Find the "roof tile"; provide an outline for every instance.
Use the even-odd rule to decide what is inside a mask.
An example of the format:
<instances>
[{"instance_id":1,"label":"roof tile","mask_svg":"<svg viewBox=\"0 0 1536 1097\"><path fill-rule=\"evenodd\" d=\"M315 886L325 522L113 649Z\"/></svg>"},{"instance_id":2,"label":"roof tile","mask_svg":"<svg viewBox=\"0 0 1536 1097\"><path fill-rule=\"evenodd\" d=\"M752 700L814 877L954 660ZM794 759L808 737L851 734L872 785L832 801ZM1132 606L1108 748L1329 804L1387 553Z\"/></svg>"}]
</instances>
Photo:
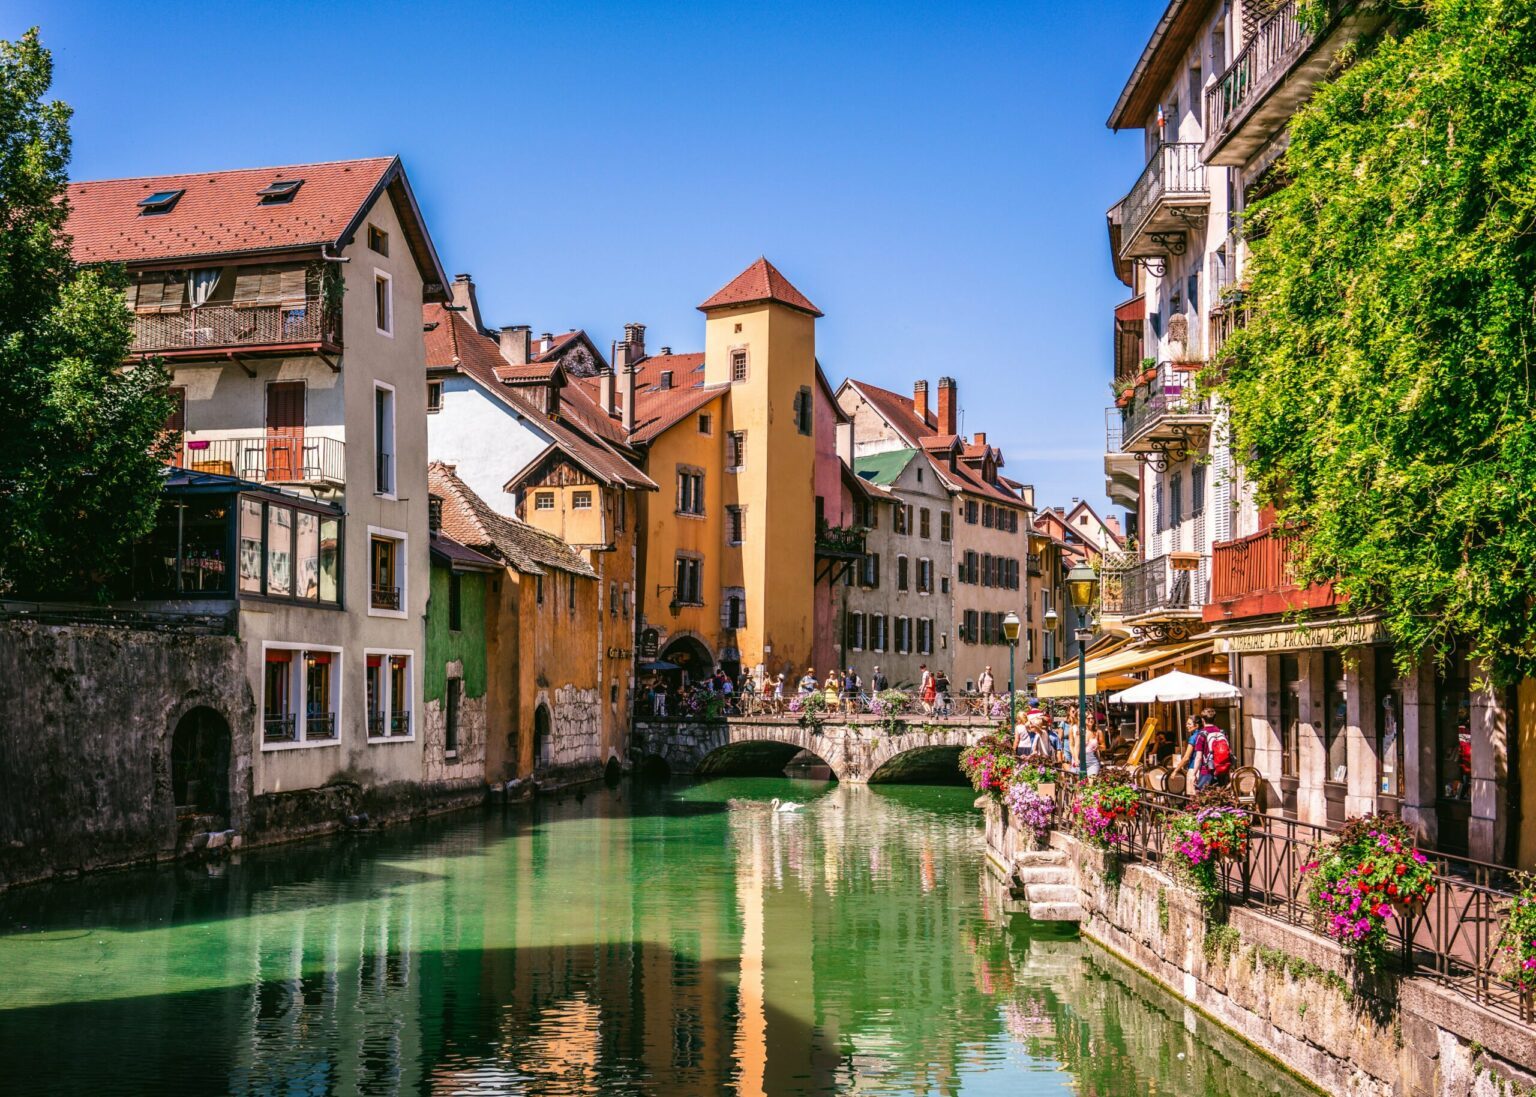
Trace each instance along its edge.
<instances>
[{"instance_id":1,"label":"roof tile","mask_svg":"<svg viewBox=\"0 0 1536 1097\"><path fill-rule=\"evenodd\" d=\"M784 304L817 317L824 315L764 257L760 257L737 277L699 306L700 311L709 311L713 309L771 301Z\"/></svg>"}]
</instances>

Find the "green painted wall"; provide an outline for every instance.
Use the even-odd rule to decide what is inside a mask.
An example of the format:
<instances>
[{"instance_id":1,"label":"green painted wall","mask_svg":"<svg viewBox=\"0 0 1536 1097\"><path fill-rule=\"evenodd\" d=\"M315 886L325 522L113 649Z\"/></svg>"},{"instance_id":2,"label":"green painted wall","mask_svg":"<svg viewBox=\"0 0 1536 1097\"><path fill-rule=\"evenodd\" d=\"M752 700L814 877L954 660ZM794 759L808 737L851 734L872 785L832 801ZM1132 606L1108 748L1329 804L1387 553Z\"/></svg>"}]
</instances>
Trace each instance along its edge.
<instances>
[{"instance_id":1,"label":"green painted wall","mask_svg":"<svg viewBox=\"0 0 1536 1097\"><path fill-rule=\"evenodd\" d=\"M430 597L426 619L426 653L423 683L425 700L442 702L446 693L446 665L460 659L463 665L463 697L477 698L485 695L487 675L487 639L485 633L486 575L479 573L461 573L461 629L456 631L449 629L449 568L434 563L431 570Z\"/></svg>"}]
</instances>

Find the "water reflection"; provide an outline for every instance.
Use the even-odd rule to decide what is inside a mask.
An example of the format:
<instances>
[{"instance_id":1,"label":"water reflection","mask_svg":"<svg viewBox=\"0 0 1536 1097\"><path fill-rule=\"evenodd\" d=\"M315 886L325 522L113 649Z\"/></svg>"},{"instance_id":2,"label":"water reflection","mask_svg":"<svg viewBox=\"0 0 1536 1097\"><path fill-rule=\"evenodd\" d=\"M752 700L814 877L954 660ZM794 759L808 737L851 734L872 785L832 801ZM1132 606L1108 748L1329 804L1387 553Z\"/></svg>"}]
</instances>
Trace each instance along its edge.
<instances>
[{"instance_id":1,"label":"water reflection","mask_svg":"<svg viewBox=\"0 0 1536 1097\"><path fill-rule=\"evenodd\" d=\"M955 789L869 788L743 778L672 790L621 787L511 813L246 857L215 876L178 870L120 876L0 896L0 1092L679 1094L913 1093L1290 1094L1298 1085L1105 955L1074 940L1012 923L981 864L970 792ZM770 811L773 795L806 803L796 815Z\"/></svg>"}]
</instances>

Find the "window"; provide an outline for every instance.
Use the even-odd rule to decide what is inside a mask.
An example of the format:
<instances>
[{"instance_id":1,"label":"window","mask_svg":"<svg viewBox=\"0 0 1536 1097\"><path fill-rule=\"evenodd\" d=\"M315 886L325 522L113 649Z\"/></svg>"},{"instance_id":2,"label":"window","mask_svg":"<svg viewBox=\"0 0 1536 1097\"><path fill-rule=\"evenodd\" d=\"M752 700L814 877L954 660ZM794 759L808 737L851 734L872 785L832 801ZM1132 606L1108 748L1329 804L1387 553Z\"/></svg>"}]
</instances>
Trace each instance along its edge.
<instances>
[{"instance_id":1,"label":"window","mask_svg":"<svg viewBox=\"0 0 1536 1097\"><path fill-rule=\"evenodd\" d=\"M335 605L340 602L339 577L341 518L242 496L238 508L238 546L239 590L244 593ZM184 582L189 572L194 582L201 573L192 569L190 559L199 533L195 525L189 537L185 521L181 530ZM217 537L220 546L198 550L222 559L222 522ZM165 550L172 559L177 554L173 546Z\"/></svg>"},{"instance_id":2,"label":"window","mask_svg":"<svg viewBox=\"0 0 1536 1097\"><path fill-rule=\"evenodd\" d=\"M807 387L801 387L796 393L794 409L795 420L798 432L803 435L810 436L813 432L813 404L811 390Z\"/></svg>"},{"instance_id":3,"label":"window","mask_svg":"<svg viewBox=\"0 0 1536 1097\"><path fill-rule=\"evenodd\" d=\"M917 648L919 654L929 655L933 653L933 622L931 618L919 618L917 624Z\"/></svg>"},{"instance_id":4,"label":"window","mask_svg":"<svg viewBox=\"0 0 1536 1097\"><path fill-rule=\"evenodd\" d=\"M909 653L911 649L910 644L910 618L897 616L894 623L894 651L899 654Z\"/></svg>"},{"instance_id":5,"label":"window","mask_svg":"<svg viewBox=\"0 0 1536 1097\"><path fill-rule=\"evenodd\" d=\"M157 192L139 200L137 204L141 215L158 214L166 213L170 211L184 192L184 189Z\"/></svg>"},{"instance_id":6,"label":"window","mask_svg":"<svg viewBox=\"0 0 1536 1097\"><path fill-rule=\"evenodd\" d=\"M866 642L866 619L862 613L850 612L847 618L847 646L854 650L863 650Z\"/></svg>"},{"instance_id":7,"label":"window","mask_svg":"<svg viewBox=\"0 0 1536 1097\"><path fill-rule=\"evenodd\" d=\"M731 377L732 382L744 382L747 378L747 354L745 350L732 350L730 357Z\"/></svg>"},{"instance_id":8,"label":"window","mask_svg":"<svg viewBox=\"0 0 1536 1097\"><path fill-rule=\"evenodd\" d=\"M277 180L256 192L262 205L270 205L283 204L289 202L303 184L303 179Z\"/></svg>"},{"instance_id":9,"label":"window","mask_svg":"<svg viewBox=\"0 0 1536 1097\"><path fill-rule=\"evenodd\" d=\"M909 534L913 532L915 528L914 523L914 509L912 505L908 504L903 507L904 515L901 531Z\"/></svg>"},{"instance_id":10,"label":"window","mask_svg":"<svg viewBox=\"0 0 1536 1097\"><path fill-rule=\"evenodd\" d=\"M393 458L395 447L395 423L394 390L381 383L375 383L374 395L375 401L374 415L376 468L375 493L381 495L393 495L395 484Z\"/></svg>"},{"instance_id":11,"label":"window","mask_svg":"<svg viewBox=\"0 0 1536 1097\"><path fill-rule=\"evenodd\" d=\"M392 337L392 321L393 317L392 300L392 281L389 275L375 270L374 299L376 329L379 334Z\"/></svg>"},{"instance_id":12,"label":"window","mask_svg":"<svg viewBox=\"0 0 1536 1097\"><path fill-rule=\"evenodd\" d=\"M738 505L731 505L726 507L727 528L727 542L732 545L741 545L744 540L745 508Z\"/></svg>"},{"instance_id":13,"label":"window","mask_svg":"<svg viewBox=\"0 0 1536 1097\"><path fill-rule=\"evenodd\" d=\"M459 743L459 731L462 688L462 679L458 677L449 677L446 682L445 707L445 733L444 742L445 754L452 757L457 755Z\"/></svg>"},{"instance_id":14,"label":"window","mask_svg":"<svg viewBox=\"0 0 1536 1097\"><path fill-rule=\"evenodd\" d=\"M448 607L449 629L453 631L462 631L462 581L463 577L461 573L451 572L448 578Z\"/></svg>"},{"instance_id":15,"label":"window","mask_svg":"<svg viewBox=\"0 0 1536 1097\"><path fill-rule=\"evenodd\" d=\"M412 737L411 653L394 651L365 651L365 698L367 710L367 736L370 741L387 741L393 739L408 739Z\"/></svg>"},{"instance_id":16,"label":"window","mask_svg":"<svg viewBox=\"0 0 1536 1097\"><path fill-rule=\"evenodd\" d=\"M699 433L703 435L708 435L712 433L712 416L706 412L698 416L697 424Z\"/></svg>"},{"instance_id":17,"label":"window","mask_svg":"<svg viewBox=\"0 0 1536 1097\"><path fill-rule=\"evenodd\" d=\"M608 592L608 608L610 617L616 618L618 614L618 587L616 582L610 581Z\"/></svg>"},{"instance_id":18,"label":"window","mask_svg":"<svg viewBox=\"0 0 1536 1097\"><path fill-rule=\"evenodd\" d=\"M940 540L947 542L952 539L952 516L950 511L946 510L940 512Z\"/></svg>"},{"instance_id":19,"label":"window","mask_svg":"<svg viewBox=\"0 0 1536 1097\"><path fill-rule=\"evenodd\" d=\"M436 414L442 410L444 385L442 381L427 381L427 414Z\"/></svg>"},{"instance_id":20,"label":"window","mask_svg":"<svg viewBox=\"0 0 1536 1097\"><path fill-rule=\"evenodd\" d=\"M339 648L306 648L300 645L265 645L263 684L261 704L263 720L262 749L336 743L339 736L338 711L340 699Z\"/></svg>"},{"instance_id":21,"label":"window","mask_svg":"<svg viewBox=\"0 0 1536 1097\"><path fill-rule=\"evenodd\" d=\"M1183 473L1174 473L1169 480L1169 520L1171 525L1178 525L1183 519Z\"/></svg>"},{"instance_id":22,"label":"window","mask_svg":"<svg viewBox=\"0 0 1536 1097\"><path fill-rule=\"evenodd\" d=\"M568 613L574 614L576 610L576 576L572 573L565 576L567 588L567 601Z\"/></svg>"},{"instance_id":23,"label":"window","mask_svg":"<svg viewBox=\"0 0 1536 1097\"><path fill-rule=\"evenodd\" d=\"M544 593L544 575L536 575L535 582L536 604L543 605L545 600Z\"/></svg>"},{"instance_id":24,"label":"window","mask_svg":"<svg viewBox=\"0 0 1536 1097\"><path fill-rule=\"evenodd\" d=\"M679 468L678 475L678 494L677 513L695 516L704 516L703 484L705 475L699 470Z\"/></svg>"},{"instance_id":25,"label":"window","mask_svg":"<svg viewBox=\"0 0 1536 1097\"><path fill-rule=\"evenodd\" d=\"M555 505L555 494L551 491L540 491L535 493L535 510L553 510Z\"/></svg>"},{"instance_id":26,"label":"window","mask_svg":"<svg viewBox=\"0 0 1536 1097\"><path fill-rule=\"evenodd\" d=\"M702 605L702 558L679 555L676 559L675 569L676 585L675 596L678 603L690 605Z\"/></svg>"},{"instance_id":27,"label":"window","mask_svg":"<svg viewBox=\"0 0 1536 1097\"><path fill-rule=\"evenodd\" d=\"M738 472L746 467L746 431L733 431L727 435L727 471Z\"/></svg>"},{"instance_id":28,"label":"window","mask_svg":"<svg viewBox=\"0 0 1536 1097\"><path fill-rule=\"evenodd\" d=\"M900 554L897 558L897 590L904 592L909 590L909 580L908 557Z\"/></svg>"},{"instance_id":29,"label":"window","mask_svg":"<svg viewBox=\"0 0 1536 1097\"><path fill-rule=\"evenodd\" d=\"M869 649L878 652L886 651L887 644L887 619L885 615L871 614L868 618L868 625L867 629Z\"/></svg>"},{"instance_id":30,"label":"window","mask_svg":"<svg viewBox=\"0 0 1536 1097\"><path fill-rule=\"evenodd\" d=\"M738 630L746 627L745 601L744 595L736 591L726 596L724 610L724 627L728 630Z\"/></svg>"},{"instance_id":31,"label":"window","mask_svg":"<svg viewBox=\"0 0 1536 1097\"><path fill-rule=\"evenodd\" d=\"M880 553L869 553L863 558L863 572L861 576L861 584L865 587L871 589L878 589L880 580Z\"/></svg>"},{"instance_id":32,"label":"window","mask_svg":"<svg viewBox=\"0 0 1536 1097\"><path fill-rule=\"evenodd\" d=\"M930 509L925 507L920 509L919 516L919 536L928 540L931 536L931 513Z\"/></svg>"},{"instance_id":33,"label":"window","mask_svg":"<svg viewBox=\"0 0 1536 1097\"><path fill-rule=\"evenodd\" d=\"M931 594L933 589L933 566L931 558L919 558L917 572L917 589L920 594Z\"/></svg>"},{"instance_id":34,"label":"window","mask_svg":"<svg viewBox=\"0 0 1536 1097\"><path fill-rule=\"evenodd\" d=\"M631 605L631 595L629 583L624 583L622 590L622 611L625 618L628 619L630 615Z\"/></svg>"},{"instance_id":35,"label":"window","mask_svg":"<svg viewBox=\"0 0 1536 1097\"><path fill-rule=\"evenodd\" d=\"M388 233L369 223L367 233L367 247L381 256L389 256L389 237Z\"/></svg>"},{"instance_id":36,"label":"window","mask_svg":"<svg viewBox=\"0 0 1536 1097\"><path fill-rule=\"evenodd\" d=\"M979 640L978 629L978 613L974 610L967 610L963 612L962 621L959 631L959 638L964 642L976 644Z\"/></svg>"},{"instance_id":37,"label":"window","mask_svg":"<svg viewBox=\"0 0 1536 1097\"><path fill-rule=\"evenodd\" d=\"M968 524L976 524L978 520L978 504L973 500L967 500L965 504L965 519Z\"/></svg>"},{"instance_id":38,"label":"window","mask_svg":"<svg viewBox=\"0 0 1536 1097\"><path fill-rule=\"evenodd\" d=\"M592 509L593 501L592 491L588 490L579 490L572 493L572 506L574 510L588 510Z\"/></svg>"},{"instance_id":39,"label":"window","mask_svg":"<svg viewBox=\"0 0 1536 1097\"><path fill-rule=\"evenodd\" d=\"M397 537L370 532L370 612L400 613L403 606L402 589L403 585L403 542Z\"/></svg>"},{"instance_id":40,"label":"window","mask_svg":"<svg viewBox=\"0 0 1536 1097\"><path fill-rule=\"evenodd\" d=\"M336 714L336 702L331 671L332 652L327 651L304 651L303 664L305 706L302 735L307 740L333 740L337 738Z\"/></svg>"},{"instance_id":41,"label":"window","mask_svg":"<svg viewBox=\"0 0 1536 1097\"><path fill-rule=\"evenodd\" d=\"M1191 517L1198 517L1203 514L1205 507L1206 466L1197 463L1191 470Z\"/></svg>"},{"instance_id":42,"label":"window","mask_svg":"<svg viewBox=\"0 0 1536 1097\"><path fill-rule=\"evenodd\" d=\"M948 576L940 576L940 592L943 594L950 594L950 580Z\"/></svg>"},{"instance_id":43,"label":"window","mask_svg":"<svg viewBox=\"0 0 1536 1097\"><path fill-rule=\"evenodd\" d=\"M982 510L982 525L986 528L992 528L995 524L994 518L995 510L992 504L988 503L983 505Z\"/></svg>"},{"instance_id":44,"label":"window","mask_svg":"<svg viewBox=\"0 0 1536 1097\"><path fill-rule=\"evenodd\" d=\"M893 517L894 524L893 527L894 532L898 534L904 534L908 532L906 516L906 508L901 504L896 504L894 508Z\"/></svg>"}]
</instances>

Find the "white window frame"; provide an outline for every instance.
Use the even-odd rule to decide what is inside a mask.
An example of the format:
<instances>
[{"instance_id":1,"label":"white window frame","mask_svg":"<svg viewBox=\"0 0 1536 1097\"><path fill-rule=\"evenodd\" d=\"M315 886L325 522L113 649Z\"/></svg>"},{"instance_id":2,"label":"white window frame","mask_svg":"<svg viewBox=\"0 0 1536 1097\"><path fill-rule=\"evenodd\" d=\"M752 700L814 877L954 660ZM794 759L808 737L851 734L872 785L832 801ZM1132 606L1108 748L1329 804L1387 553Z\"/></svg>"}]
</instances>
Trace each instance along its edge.
<instances>
[{"instance_id":1,"label":"white window frame","mask_svg":"<svg viewBox=\"0 0 1536 1097\"><path fill-rule=\"evenodd\" d=\"M728 365L731 383L745 383L750 377L750 357L745 346L731 347L728 354ZM735 376L736 357L739 353L741 357L742 375L739 379Z\"/></svg>"},{"instance_id":2,"label":"white window frame","mask_svg":"<svg viewBox=\"0 0 1536 1097\"><path fill-rule=\"evenodd\" d=\"M593 510L593 494L592 489L576 489L572 491L571 502L572 510ZM585 502L580 501L585 495Z\"/></svg>"},{"instance_id":3,"label":"white window frame","mask_svg":"<svg viewBox=\"0 0 1536 1097\"><path fill-rule=\"evenodd\" d=\"M404 619L409 617L410 594L409 581L409 534L403 531L371 525L367 527L369 545L365 571L369 593L365 594L368 616ZM372 605L371 589L372 575L372 540L375 535L394 540L397 544L396 576L401 590L401 610L378 609Z\"/></svg>"},{"instance_id":4,"label":"white window frame","mask_svg":"<svg viewBox=\"0 0 1536 1097\"><path fill-rule=\"evenodd\" d=\"M373 383L374 405L370 410L374 437L373 442L374 464L374 497L394 501L398 499L399 466L398 457L398 394L395 386L387 382L375 379ZM378 458L383 440L378 437L378 426L376 410L379 391L389 392L389 411L388 434L390 465L388 491L378 491Z\"/></svg>"},{"instance_id":5,"label":"white window frame","mask_svg":"<svg viewBox=\"0 0 1536 1097\"><path fill-rule=\"evenodd\" d=\"M305 642L263 641L261 648L261 677L258 689L258 720L264 722L267 654L268 650L280 650L295 653L289 664L291 674L296 680L290 683L290 695L294 700L295 729L296 741L266 743L263 722L259 732L262 752L341 746L344 725L343 718L344 691L341 684L344 664L342 647ZM334 655L331 680L337 734L330 739L307 740L307 686L303 652L326 652Z\"/></svg>"},{"instance_id":6,"label":"white window frame","mask_svg":"<svg viewBox=\"0 0 1536 1097\"><path fill-rule=\"evenodd\" d=\"M534 511L546 510L551 511L555 510L555 492L547 489L536 489L534 493Z\"/></svg>"},{"instance_id":7,"label":"white window frame","mask_svg":"<svg viewBox=\"0 0 1536 1097\"><path fill-rule=\"evenodd\" d=\"M376 333L384 337L393 339L394 306L393 301L393 282L392 275L388 272L376 267L373 270L374 280L373 284ZM383 327L378 325L377 304L378 284L381 280L385 285L385 322L387 326Z\"/></svg>"},{"instance_id":8,"label":"white window frame","mask_svg":"<svg viewBox=\"0 0 1536 1097\"><path fill-rule=\"evenodd\" d=\"M406 736L388 736L376 737L367 735L366 684L364 688L364 727L367 744L407 743L416 741L419 727L419 714L415 707L419 658L417 651L410 649L382 648L368 647L364 649L363 668L366 676L368 657L376 655L381 657L386 668L382 683L389 682L388 663L391 657L404 656L408 659L406 688L408 696L410 720L410 733ZM395 710L393 693L388 693L383 710L384 728L388 728Z\"/></svg>"}]
</instances>

